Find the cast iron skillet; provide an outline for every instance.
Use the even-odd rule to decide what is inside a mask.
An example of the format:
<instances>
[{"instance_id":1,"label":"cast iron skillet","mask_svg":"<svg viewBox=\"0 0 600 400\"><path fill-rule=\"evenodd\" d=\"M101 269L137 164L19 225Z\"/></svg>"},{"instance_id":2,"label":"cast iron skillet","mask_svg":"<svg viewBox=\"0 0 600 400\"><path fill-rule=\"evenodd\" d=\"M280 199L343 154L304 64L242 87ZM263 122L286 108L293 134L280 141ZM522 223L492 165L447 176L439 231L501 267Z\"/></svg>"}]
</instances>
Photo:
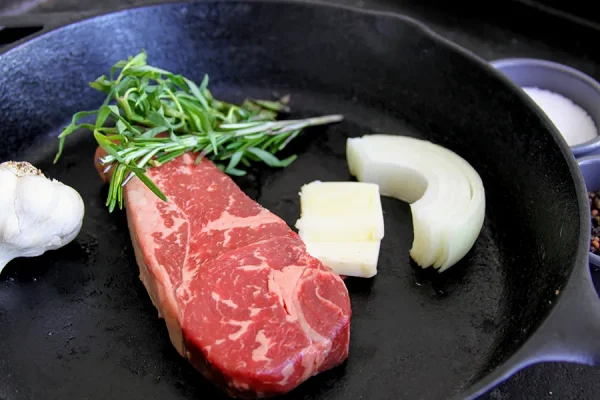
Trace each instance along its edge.
<instances>
[{"instance_id":1,"label":"cast iron skillet","mask_svg":"<svg viewBox=\"0 0 600 400\"><path fill-rule=\"evenodd\" d=\"M225 398L177 355L139 279L123 211L109 214L103 204L107 192L95 174L92 158L96 142L84 132L70 140L63 159L53 166L57 133L75 111L96 108L103 97L87 87L87 82L108 71L113 63L145 47L151 62L199 80L207 71L216 94L234 101L246 96L269 97L275 92L292 94L293 117L342 112L347 119L339 125L306 131L291 149L301 157L285 171L258 167L238 184L251 196L292 225L298 216L298 188L311 180L348 180L344 149L346 137L378 132L418 136L446 146L466 158L482 176L487 194L487 217L477 244L464 260L444 274L418 268L408 258L413 233L408 205L384 198L386 234L382 244L378 276L373 279L347 279L353 310L350 358L344 365L307 381L284 399L407 399L474 398L527 364L543 361L595 362L599 355L600 312L588 269L587 252L589 230L588 207L583 181L565 142L525 96L481 60L406 17L305 2L234 1L154 6L105 15L47 32L15 46L0 56L0 160L25 159L80 191L86 203L86 216L80 236L70 245L37 258L14 260L0 278L0 398L10 400L34 398L139 399L221 399Z\"/></svg>"}]
</instances>

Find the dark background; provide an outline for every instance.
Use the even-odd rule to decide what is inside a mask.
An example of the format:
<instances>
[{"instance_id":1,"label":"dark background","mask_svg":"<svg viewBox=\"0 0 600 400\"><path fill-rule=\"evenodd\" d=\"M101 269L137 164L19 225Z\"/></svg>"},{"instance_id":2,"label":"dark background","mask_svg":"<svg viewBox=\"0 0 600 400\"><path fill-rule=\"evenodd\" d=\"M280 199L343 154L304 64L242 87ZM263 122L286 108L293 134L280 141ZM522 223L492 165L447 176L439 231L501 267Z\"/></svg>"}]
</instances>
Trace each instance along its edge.
<instances>
[{"instance_id":1,"label":"dark background","mask_svg":"<svg viewBox=\"0 0 600 400\"><path fill-rule=\"evenodd\" d=\"M417 18L444 36L467 48L488 61L510 57L528 57L548 59L572 66L600 81L600 16L591 12L592 1L575 0L491 0L478 2L459 0L452 1L412 0L328 0L332 2L363 8L395 11ZM528 368L494 389L483 398L492 400L533 399L600 399L600 368L555 363L536 365ZM133 6L156 3L160 1L152 0L0 0L0 28L0 47L43 26L49 27L78 19L90 14ZM600 273L593 272L596 287L600 289Z\"/></svg>"},{"instance_id":2,"label":"dark background","mask_svg":"<svg viewBox=\"0 0 600 400\"><path fill-rule=\"evenodd\" d=\"M97 1L89 0L2 0L0 3L0 13L7 13L14 14L28 12L57 12L87 10L107 10L114 9L119 7L151 3L157 1L149 0L101 0ZM600 21L600 16L590 13L590 7L593 1L585 0L505 0L504 3L512 1L518 2L543 9L546 11L567 13L573 16L591 20L592 21ZM439 0L438 3L450 3L455 6L462 1L453 1ZM396 3L403 3L400 0Z\"/></svg>"}]
</instances>

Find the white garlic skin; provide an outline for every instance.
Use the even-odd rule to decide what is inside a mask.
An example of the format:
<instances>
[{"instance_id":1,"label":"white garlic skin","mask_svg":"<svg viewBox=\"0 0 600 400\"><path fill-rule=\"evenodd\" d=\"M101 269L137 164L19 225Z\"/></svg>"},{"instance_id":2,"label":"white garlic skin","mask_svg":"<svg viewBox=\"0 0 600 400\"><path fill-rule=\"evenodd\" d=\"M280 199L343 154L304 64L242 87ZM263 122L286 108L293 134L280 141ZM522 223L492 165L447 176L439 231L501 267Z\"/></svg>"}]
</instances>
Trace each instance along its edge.
<instances>
[{"instance_id":1,"label":"white garlic skin","mask_svg":"<svg viewBox=\"0 0 600 400\"><path fill-rule=\"evenodd\" d=\"M56 180L46 178L42 172L29 163L9 161L0 164L0 274L8 262L17 257L33 257L64 246L73 240L79 233L82 226L85 209L82 198L76 190Z\"/></svg>"}]
</instances>

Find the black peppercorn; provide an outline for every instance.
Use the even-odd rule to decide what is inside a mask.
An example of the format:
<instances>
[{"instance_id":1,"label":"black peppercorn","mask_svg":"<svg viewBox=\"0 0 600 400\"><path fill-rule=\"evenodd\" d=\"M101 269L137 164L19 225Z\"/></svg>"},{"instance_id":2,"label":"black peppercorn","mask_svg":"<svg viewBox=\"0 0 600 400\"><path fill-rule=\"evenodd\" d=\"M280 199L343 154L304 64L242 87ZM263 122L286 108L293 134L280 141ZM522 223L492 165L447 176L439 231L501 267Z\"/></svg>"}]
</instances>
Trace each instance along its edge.
<instances>
[{"instance_id":1,"label":"black peppercorn","mask_svg":"<svg viewBox=\"0 0 600 400\"><path fill-rule=\"evenodd\" d=\"M600 254L600 190L596 191L589 192L590 210L590 216L592 224L590 243L590 252L596 254Z\"/></svg>"}]
</instances>

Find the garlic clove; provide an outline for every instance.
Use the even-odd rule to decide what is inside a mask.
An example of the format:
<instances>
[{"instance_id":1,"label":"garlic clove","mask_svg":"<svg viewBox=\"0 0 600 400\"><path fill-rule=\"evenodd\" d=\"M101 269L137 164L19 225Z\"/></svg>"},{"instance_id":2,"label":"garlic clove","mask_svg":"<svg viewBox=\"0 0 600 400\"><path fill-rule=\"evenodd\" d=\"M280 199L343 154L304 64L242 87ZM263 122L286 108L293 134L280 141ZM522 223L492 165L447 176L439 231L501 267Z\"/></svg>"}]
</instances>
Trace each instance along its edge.
<instances>
[{"instance_id":1,"label":"garlic clove","mask_svg":"<svg viewBox=\"0 0 600 400\"><path fill-rule=\"evenodd\" d=\"M85 209L82 198L76 190L54 179L48 179L43 173L28 162L18 162L10 161L0 164L0 179L3 189L0 193L0 207L7 212L0 213L0 273L8 262L17 257L31 257L40 255L49 250L57 249L71 242L79 233L82 226Z\"/></svg>"}]
</instances>

